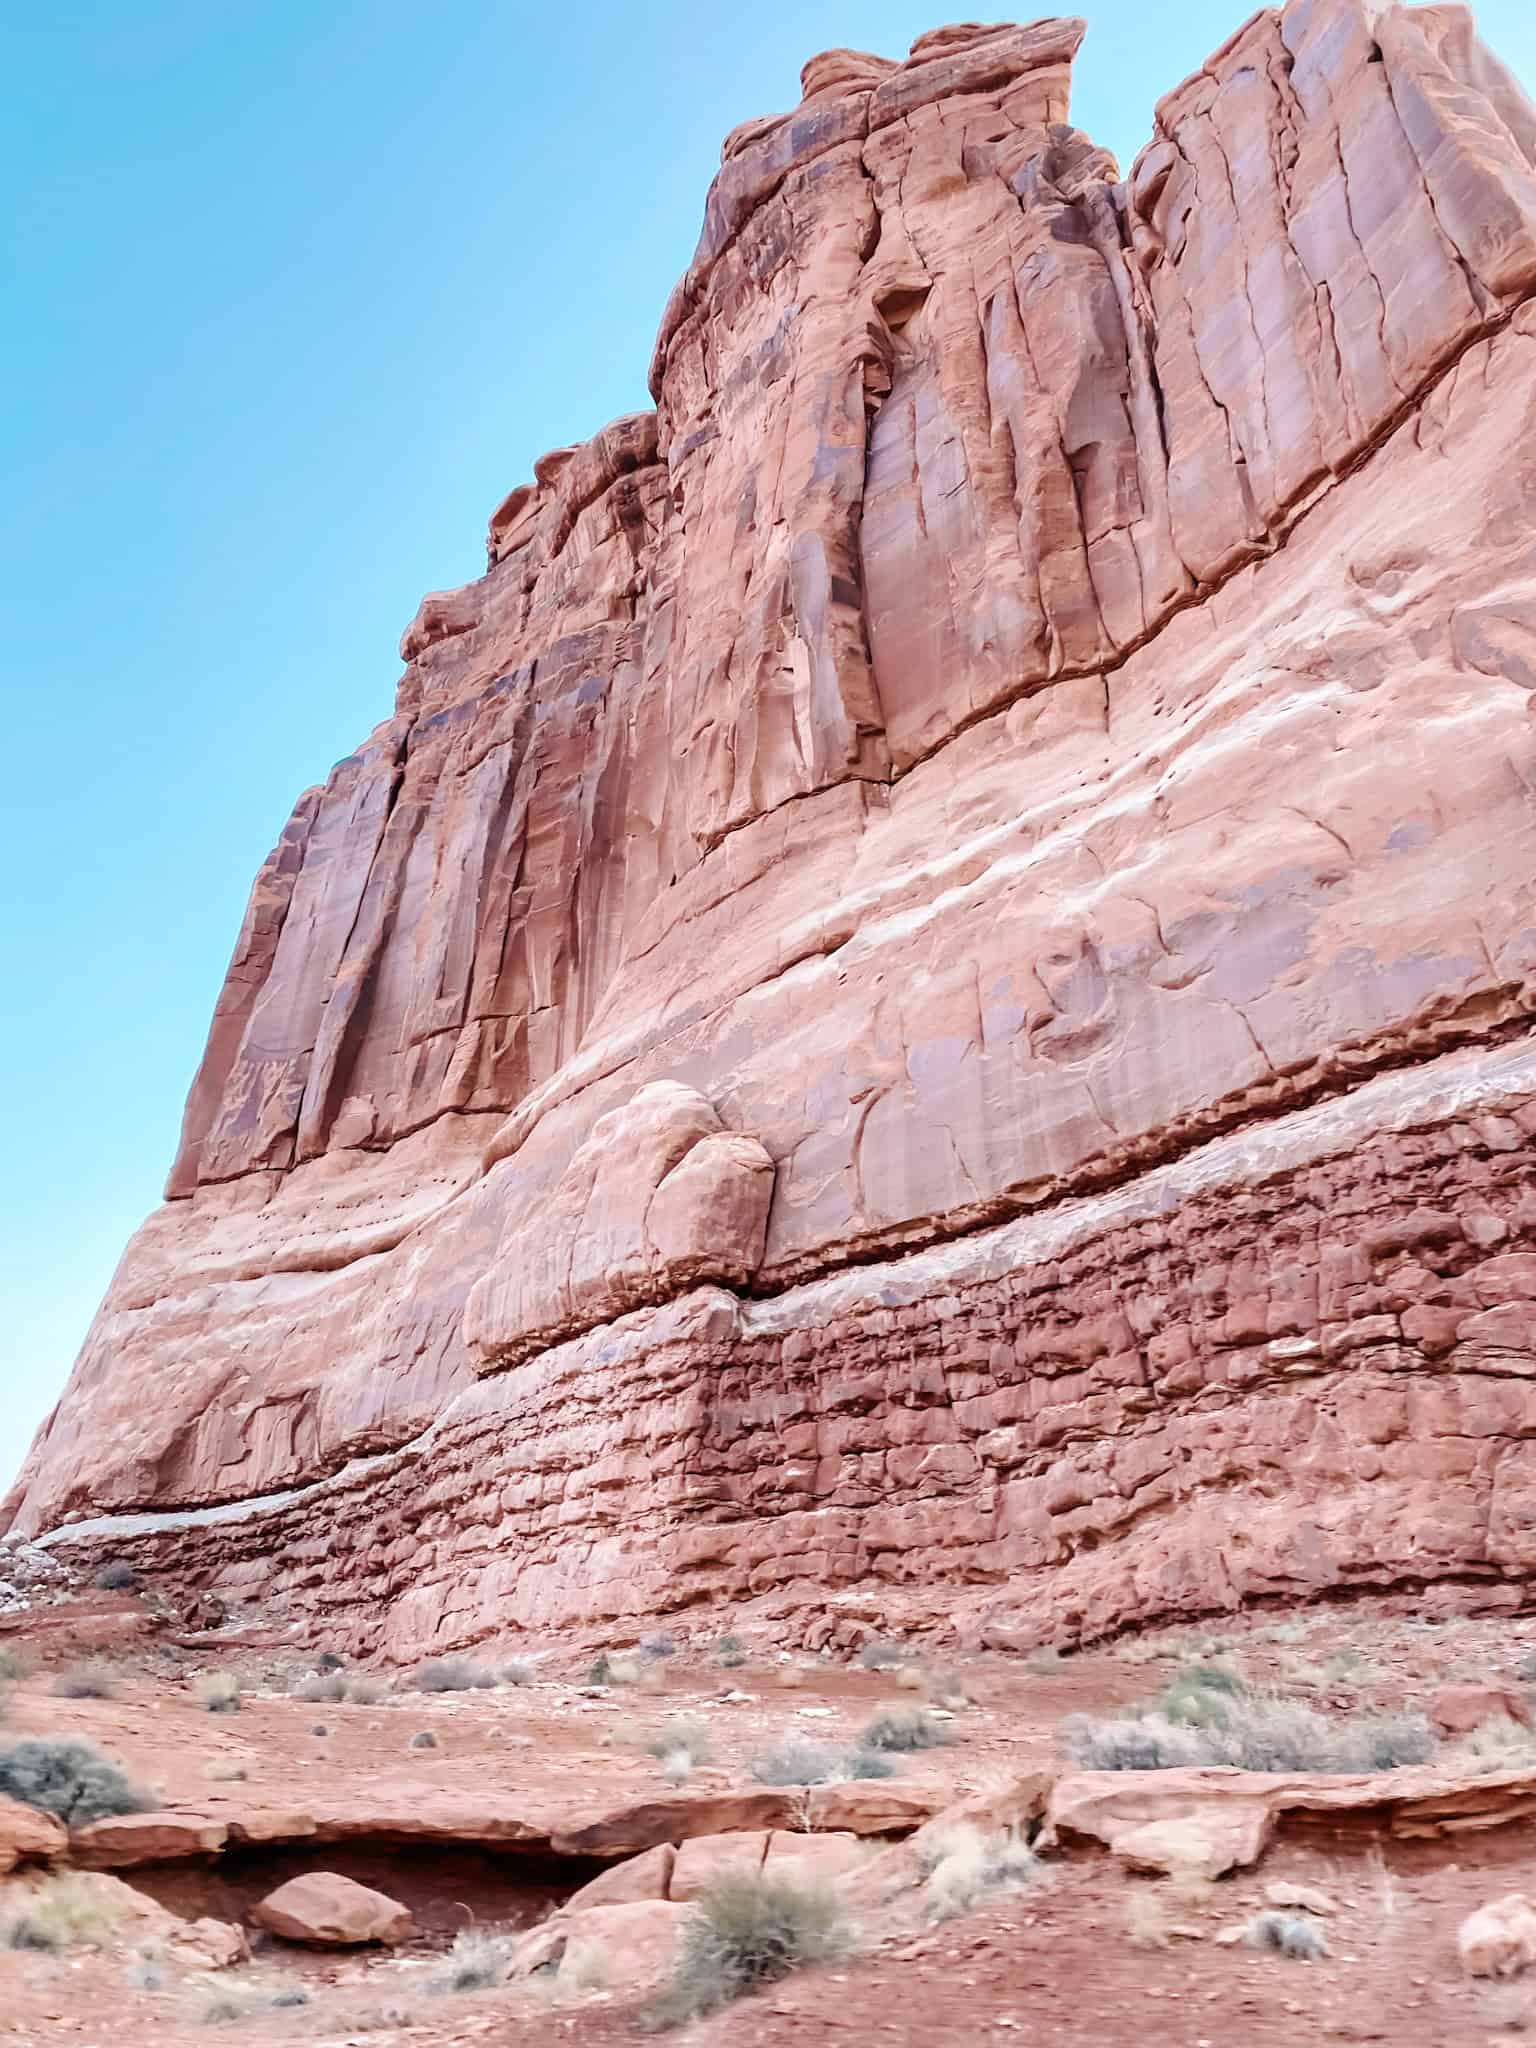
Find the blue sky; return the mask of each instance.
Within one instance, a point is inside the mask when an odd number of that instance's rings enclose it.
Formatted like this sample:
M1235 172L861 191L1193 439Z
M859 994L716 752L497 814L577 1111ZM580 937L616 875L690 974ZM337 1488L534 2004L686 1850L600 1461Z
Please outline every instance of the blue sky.
M479 573L486 515L540 454L640 405L656 320L691 250L722 135L743 119L793 104L805 57L844 44L895 55L944 17L929 0L781 0L760 10L683 1L533 8L474 0L271 0L245 9L194 0L64 0L11 13L0 48L17 93L0 144L0 255L13 298L0 338L7 490L1 512L9 771L0 850L0 1069L8 1082L0 1208L0 1488L59 1389L126 1238L156 1200L250 881L296 798L389 711L398 670L394 646L421 593ZM1126 162L1148 134L1153 104L1239 25L1244 0L1100 0L1079 66L1074 119ZM1528 0L1486 0L1482 31L1528 81L1536 81L1536 14Z

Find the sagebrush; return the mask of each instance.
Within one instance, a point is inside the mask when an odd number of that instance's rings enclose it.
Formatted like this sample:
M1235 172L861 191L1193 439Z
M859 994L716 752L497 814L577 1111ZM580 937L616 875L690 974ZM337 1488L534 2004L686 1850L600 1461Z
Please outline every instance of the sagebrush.
M760 1873L721 1876L701 1893L683 1932L680 1958L672 1985L647 2016L651 2026L677 2025L717 2010L754 1989L809 1965L837 1960L847 1952L848 1936L837 1901L830 1890Z
M148 1794L135 1786L123 1771L89 1743L78 1739L28 1738L0 1751L0 1793L52 1814L70 1826L81 1826L100 1818L150 1810L153 1804Z

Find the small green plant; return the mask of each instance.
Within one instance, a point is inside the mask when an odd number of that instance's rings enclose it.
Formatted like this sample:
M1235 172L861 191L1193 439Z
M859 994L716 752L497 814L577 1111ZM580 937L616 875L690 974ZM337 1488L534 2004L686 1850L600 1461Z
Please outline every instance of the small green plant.
M861 1737L861 1745L865 1750L880 1751L912 1752L944 1746L951 1740L946 1725L924 1709L891 1707L876 1715L867 1725Z
M806 1966L837 1960L847 1952L848 1938L837 1902L829 1890L759 1873L721 1877L702 1892L684 1930L679 1964L671 1987L645 2017L651 2028L673 2026L715 2011L760 1986L778 1980Z
M0 1793L52 1814L70 1826L82 1826L99 1818L150 1810L150 1797L133 1785L122 1770L84 1740L28 1738L0 1751Z
M497 1684L496 1673L466 1657L451 1656L430 1660L421 1666L415 1674L414 1685L418 1691L434 1694L492 1688Z
M1257 1913L1248 1923L1243 1936L1244 1945L1251 1949L1276 1953L1292 1959L1315 1960L1326 1957L1328 1950L1325 1934L1314 1922L1299 1914L1272 1909Z
M138 1589L140 1582L139 1575L135 1568L125 1560L114 1560L104 1563L94 1575L93 1584L97 1590L130 1592Z
M54 1695L61 1698L79 1700L106 1700L115 1697L116 1675L110 1667L98 1661L90 1661L66 1668L57 1675L51 1688Z
M895 1775L895 1766L883 1754L868 1748L839 1748L810 1742L793 1735L776 1749L759 1754L751 1763L751 1774L758 1783L776 1786L810 1786L855 1780L885 1779Z

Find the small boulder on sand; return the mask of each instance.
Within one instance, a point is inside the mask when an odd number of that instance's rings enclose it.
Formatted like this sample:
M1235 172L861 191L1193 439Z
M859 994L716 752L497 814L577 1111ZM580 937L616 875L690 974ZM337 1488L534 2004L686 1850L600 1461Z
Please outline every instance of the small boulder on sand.
M1456 1940L1463 1968L1470 1976L1504 1978L1520 1975L1536 1961L1536 1912L1524 1894L1513 1893L1479 1908L1463 1921Z
M310 1872L285 1882L259 1903L252 1914L257 1924L287 1940L318 1946L343 1947L377 1943L393 1945L409 1938L415 1926L410 1910L386 1896L335 1872Z

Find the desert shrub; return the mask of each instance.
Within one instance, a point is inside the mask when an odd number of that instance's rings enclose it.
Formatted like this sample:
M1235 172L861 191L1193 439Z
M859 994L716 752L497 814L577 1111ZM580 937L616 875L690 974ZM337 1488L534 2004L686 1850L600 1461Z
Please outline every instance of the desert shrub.
M848 1940L837 1901L831 1891L760 1873L722 1876L702 1892L684 1929L680 1958L673 1984L647 2016L652 2026L674 2025L715 2011L758 1986L776 1981L805 1966L836 1960L847 1952Z
M873 1671L893 1670L907 1661L906 1651L899 1645L879 1638L871 1638L859 1651L857 1661L861 1668Z
M1022 1659L1024 1670L1032 1675L1047 1676L1060 1675L1069 1669L1070 1660L1054 1647L1041 1647L1030 1652Z
M198 1679L196 1687L197 1694L207 1711L219 1714L237 1712L241 1709L241 1689L238 1679L231 1673L219 1671L205 1674Z
M928 1909L933 1918L944 1921L973 1910L989 1897L1028 1886L1040 1877L1040 1864L1028 1844L1013 1829L985 1833L967 1822L938 1831L922 1845L921 1860L924 1869Z
M314 1704L342 1702L346 1697L347 1681L343 1673L338 1669L304 1676L296 1681L292 1688L292 1697L302 1702Z
M310 1730L311 1735L318 1738L327 1738L331 1731L328 1724L318 1722L311 1725Z
M70 1826L81 1826L99 1818L149 1810L153 1801L131 1783L123 1771L85 1740L28 1738L0 1751L0 1792L58 1817Z
M593 1662L588 1673L587 1684L599 1687L609 1687L613 1682L612 1663L606 1652L600 1652Z
M1314 1960L1324 1957L1328 1952L1325 1934L1314 1922L1299 1914L1272 1909L1257 1913L1248 1923L1243 1936L1244 1945L1249 1948L1277 1953L1293 1959Z
M1196 1727L1227 1724L1233 1716L1233 1703L1248 1694L1248 1686L1238 1675L1221 1665L1201 1662L1185 1666L1169 1680L1158 1699L1158 1710L1170 1721Z
M142 1958L129 1967L126 1979L132 1988L153 1993L164 1990L169 1982L169 1974L163 1964L151 1958Z
M320 1654L316 1661L316 1671L322 1675L342 1670L344 1666L344 1660L336 1653L327 1651Z
M0 1648L0 1683L14 1682L25 1677L31 1667L30 1658L23 1648L12 1646Z
M655 1632L642 1639L639 1645L639 1654L650 1659L669 1659L677 1654L679 1646L677 1640L670 1632L664 1630Z
M493 1988L504 1981L513 1943L505 1937L466 1928L458 1933L441 1969L430 1980L430 1988L441 1993L463 1993Z
M125 1560L111 1560L101 1566L94 1575L93 1584L96 1589L104 1591L135 1591L140 1583L139 1575L135 1568Z
M717 1660L724 1668L739 1668L747 1662L746 1648L739 1636L731 1632L726 1632L717 1639L715 1650Z
M389 1696L389 1687L381 1678L367 1674L359 1674L348 1680L345 1692L346 1703L361 1705L376 1705Z
M873 1751L911 1752L944 1746L950 1739L946 1725L923 1709L891 1707L876 1715L866 1726L860 1739L862 1748Z
M841 1748L814 1743L797 1736L789 1736L777 1749L759 1754L751 1763L751 1774L758 1783L777 1786L809 1785L888 1778L895 1774L895 1766L879 1752L864 1748Z
M306 2006L311 2002L309 1992L301 1986L295 1985L281 1986L271 1994L267 2001L271 2009L297 2008Z
M55 1677L51 1689L55 1696L68 1699L111 1699L115 1696L116 1675L110 1667L98 1661L88 1661L65 1669Z
M1187 1696L1198 1701L1202 1720L1172 1719L1161 1704L1119 1717L1074 1716L1062 1725L1062 1742L1070 1759L1084 1769L1141 1770L1217 1764L1257 1771L1339 1773L1380 1771L1423 1762L1432 1752L1435 1739L1425 1718L1415 1714L1357 1714L1344 1719L1333 1718L1302 1702L1253 1692L1223 1696L1208 1691Z
M4 1927L4 1941L9 1948L53 1952L86 1946L100 1948L107 1945L116 1922L116 1913L89 1879L76 1874L64 1874L51 1878L30 1895L22 1912Z
M513 1659L503 1666L500 1673L501 1682L510 1687L521 1688L533 1684L536 1675L533 1665L522 1659Z
M497 1682L494 1672L466 1657L450 1656L427 1661L417 1670L413 1683L417 1690L429 1693L443 1693L493 1688Z
M948 1710L963 1709L971 1704L966 1688L966 1684L960 1673L952 1668L944 1668L930 1673L927 1691L931 1702Z
M224 1995L213 2000L203 2008L199 2016L200 2023L209 2026L232 2024L249 2016L250 2008L246 2002Z
M695 1764L708 1763L714 1755L713 1738L705 1722L689 1717L677 1717L663 1724L645 1743L649 1753L660 1761L679 1751L687 1752Z
M409 1750L426 1750L435 1749L439 1746L438 1738L432 1730L422 1730L413 1735L410 1739L408 1745Z

